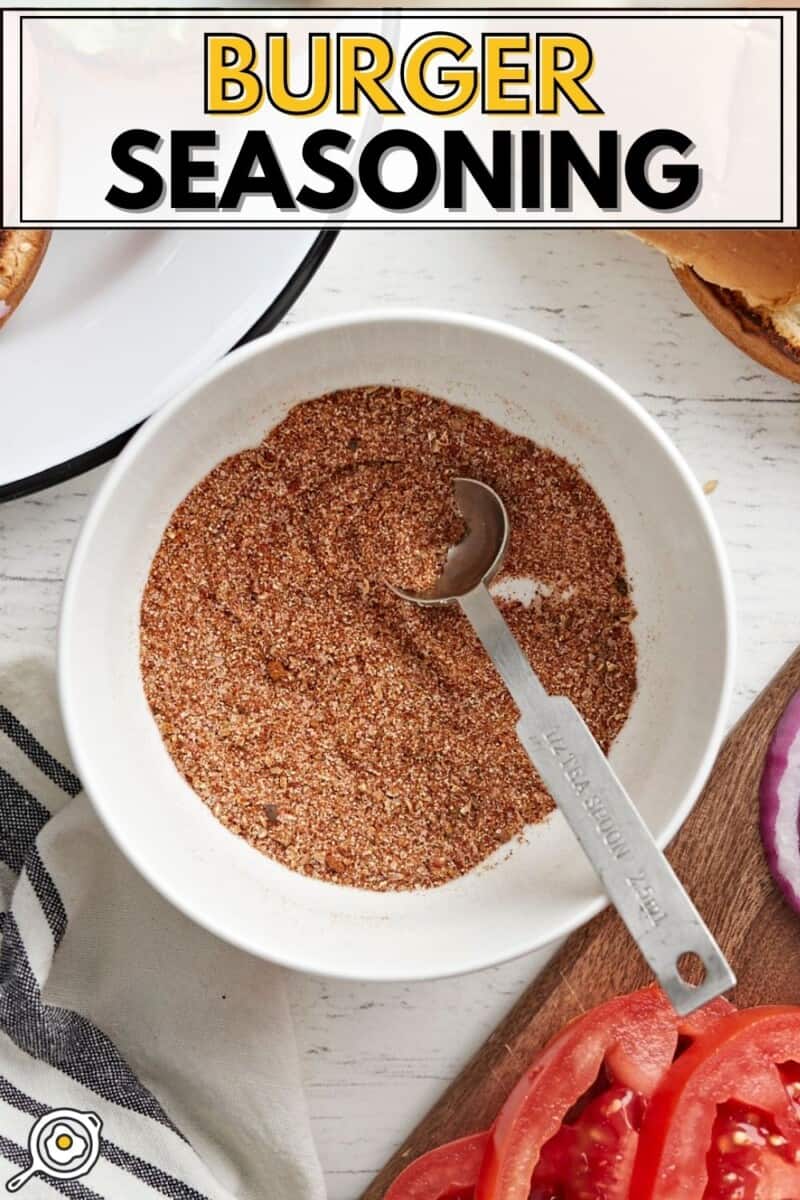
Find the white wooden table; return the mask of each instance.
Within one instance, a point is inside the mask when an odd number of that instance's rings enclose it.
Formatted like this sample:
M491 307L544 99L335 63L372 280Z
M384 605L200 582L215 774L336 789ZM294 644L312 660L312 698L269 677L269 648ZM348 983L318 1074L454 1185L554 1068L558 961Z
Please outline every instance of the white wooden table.
M514 322L575 350L619 381L664 425L701 481L719 480L711 499L733 566L738 603L739 646L733 721L800 639L797 571L800 555L800 407L796 389L750 363L695 314L661 259L628 237L604 232L344 233L287 321L293 322L350 309L410 305L462 309ZM290 982L312 1121L333 1200L354 1197L535 974L541 954L463 979L415 985L359 985L293 976ZM0 640L12 640L16 650L52 651L64 572L77 530L105 467L62 486L0 508Z

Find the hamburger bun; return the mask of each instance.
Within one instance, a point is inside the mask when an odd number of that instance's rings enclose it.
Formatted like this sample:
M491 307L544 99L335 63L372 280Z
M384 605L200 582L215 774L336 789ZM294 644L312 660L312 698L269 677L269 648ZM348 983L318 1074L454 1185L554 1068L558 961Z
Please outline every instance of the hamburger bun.
M720 332L756 361L790 380L800 383L800 231L788 230L650 230L636 234L640 239L666 253L676 277L687 295Z
M35 230L12 230L0 229L0 329L8 319L21 301L34 278L44 256L50 237L49 231Z

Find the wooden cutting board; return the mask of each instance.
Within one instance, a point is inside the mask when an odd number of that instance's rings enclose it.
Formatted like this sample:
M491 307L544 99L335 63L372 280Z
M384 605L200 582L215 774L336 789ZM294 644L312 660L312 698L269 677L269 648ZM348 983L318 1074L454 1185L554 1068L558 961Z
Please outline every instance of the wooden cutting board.
M774 725L794 692L800 688L800 653L798 649L746 713L726 739L698 803L670 849L670 859L733 966L739 980L733 999L742 1006L778 1002L800 1003L800 918L784 904L769 875L759 840L757 792L765 753ZM609 909L571 937L363 1194L365 1200L381 1200L389 1184L404 1166L420 1154L451 1139L489 1126L509 1091L538 1049L572 1017L608 998L648 983L650 976L617 915Z

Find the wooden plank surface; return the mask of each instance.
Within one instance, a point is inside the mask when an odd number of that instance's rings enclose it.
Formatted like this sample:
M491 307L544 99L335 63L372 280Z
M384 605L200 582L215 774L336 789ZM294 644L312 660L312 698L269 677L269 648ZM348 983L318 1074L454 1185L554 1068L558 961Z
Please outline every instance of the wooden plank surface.
M796 651L727 737L696 807L670 849L670 859L731 962L739 980L734 999L742 1005L800 1001L800 920L783 902L768 873L759 838L757 794L762 765L772 729L793 692L800 689L800 654ZM455 1137L487 1127L514 1083L536 1052L566 1021L610 996L640 987L650 976L617 915L609 909L571 937L366 1190L362 1200L380 1200L396 1174L418 1155Z

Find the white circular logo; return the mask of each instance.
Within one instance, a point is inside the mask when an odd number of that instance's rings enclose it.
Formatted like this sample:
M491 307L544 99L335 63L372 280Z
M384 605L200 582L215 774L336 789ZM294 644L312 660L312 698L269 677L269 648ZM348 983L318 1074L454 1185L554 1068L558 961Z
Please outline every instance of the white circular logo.
M63 1108L50 1111L40 1116L31 1129L28 1138L28 1145L31 1161L25 1169L6 1182L8 1192L16 1192L37 1173L47 1178L76 1179L87 1174L95 1164L100 1154L100 1137L102 1122L96 1113Z

